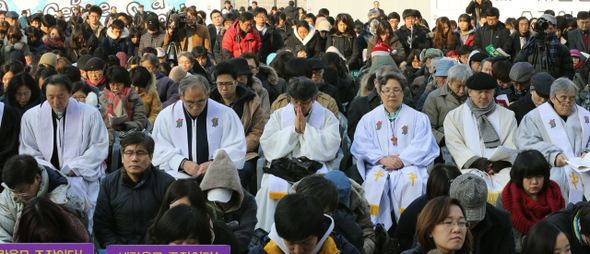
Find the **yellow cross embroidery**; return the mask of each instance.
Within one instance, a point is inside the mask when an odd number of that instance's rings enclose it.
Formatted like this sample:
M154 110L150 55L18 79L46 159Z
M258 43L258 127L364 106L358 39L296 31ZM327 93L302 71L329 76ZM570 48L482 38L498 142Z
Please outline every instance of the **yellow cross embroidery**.
M577 183L579 183L578 179L578 175L577 177L573 171L570 176L568 176L572 178L572 182L570 183L574 184L575 189L577 190Z
M409 179L412 180L412 187L414 187L414 180L418 178L417 175L413 174L413 172L408 173L410 174L406 174L410 176Z
M379 177L383 177L384 175L381 171L383 170L379 170L375 175L376 177L375 182L377 182Z

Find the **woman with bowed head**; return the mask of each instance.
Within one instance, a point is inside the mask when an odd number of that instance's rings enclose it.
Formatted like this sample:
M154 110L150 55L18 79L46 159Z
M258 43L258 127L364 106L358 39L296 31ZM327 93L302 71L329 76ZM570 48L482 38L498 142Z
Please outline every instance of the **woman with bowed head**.
M31 75L27 73L21 72L12 77L9 82L7 88L6 93L5 104L10 106L14 108L19 114L21 116L29 109L33 107L42 103L45 99L41 92L41 91L34 79Z
M162 109L162 104L157 93L155 83L156 82L155 78L146 68L141 66L133 67L129 72L131 79L132 84L136 91L140 96L143 101L145 109L145 113L148 120L153 127L157 116Z
M570 244L566 235L554 224L548 221L540 221L532 227L527 235L523 240L523 246L521 254L571 254Z
M179 204L168 209L159 220L152 227L153 236L151 234L147 240L148 244L188 245L211 245L215 236L207 214L205 214L195 208L185 204Z
M393 30L390 23L385 20L381 20L378 24L375 35L368 40L367 54L371 53L375 45L382 42L388 45L393 48L402 48L402 49L398 49L396 54L392 56L395 61L398 65L402 63L406 59L406 55L404 50L403 50L403 46L399 39L399 38Z
M305 51L307 58L317 58L323 50L321 46L319 38L315 31L315 28L306 21L303 20L298 22L296 26L296 30L293 36L291 36L286 40L285 45L290 48L296 51L299 46L304 46L306 50Z
M350 65L356 62L360 52L357 52L356 45L356 33L354 30L354 25L352 17L349 14L341 13L336 16L334 26L328 36L326 43L326 51L329 47L334 46L342 54L347 61L347 64Z
M471 233L468 228L470 223L465 218L465 211L457 199L444 196L432 199L423 209L418 219L417 224L416 238L419 244L416 248L402 252L402 254L424 254L428 253L465 254L471 253L472 237Z
M446 17L439 17L436 22L436 31L433 40L433 47L442 50L445 56L449 52L454 50L458 50L461 45L460 36L452 29L450 20Z

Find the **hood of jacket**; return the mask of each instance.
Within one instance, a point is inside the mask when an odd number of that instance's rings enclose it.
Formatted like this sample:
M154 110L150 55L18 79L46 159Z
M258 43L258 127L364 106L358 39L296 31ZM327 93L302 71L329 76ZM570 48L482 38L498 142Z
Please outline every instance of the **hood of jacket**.
M208 170L203 179L200 186L204 193L206 194L211 190L217 188L225 188L233 191L232 196L228 204L229 209L224 210L228 213L236 211L241 207L244 195L237 169L227 153L223 150L219 150L212 163L209 165ZM215 206L216 204L212 202L208 202Z
M21 38L21 40L13 44L9 42L8 37L9 36L5 36L4 39L4 45L7 46L11 46L15 48L16 49L21 49L23 48L25 44L29 44L27 42L27 38L24 34Z
M267 66L260 65L259 68L259 73L264 76L265 76L271 85L276 85L278 81L278 75L274 69L274 68Z
M112 31L112 27L109 27L107 30L107 35L110 39L115 40L127 38L129 35L129 31L125 26L122 32L120 37L116 37L116 36Z
M326 241L334 229L334 221L329 215L325 215L324 222L324 228L323 235L318 237L318 242L314 248L311 252L311 254L315 254L319 253L323 246ZM290 252L283 240L278 234L276 230L274 222L268 236L284 253L290 253Z
M70 183L66 176L63 172L54 170L49 167L46 167L40 164L38 166L40 170L41 180L38 192L37 193L37 197L46 197L48 193L51 193L54 189L60 185L65 184L66 189L70 189ZM10 197L11 195L13 201L17 203L24 203L19 198L10 192ZM4 183L1 185L6 189L10 188Z
M309 32L307 36L305 38L301 38L298 33L294 33L294 34L299 41L304 45L305 45L314 37L315 33L315 28L313 26L309 25L309 29L308 27Z

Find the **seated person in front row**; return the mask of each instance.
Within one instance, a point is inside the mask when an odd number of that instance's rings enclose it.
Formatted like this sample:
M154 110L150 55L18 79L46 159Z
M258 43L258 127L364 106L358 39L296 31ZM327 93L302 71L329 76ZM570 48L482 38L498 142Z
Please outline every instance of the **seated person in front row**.
M74 209L82 211L84 208L84 204L77 194L70 187L70 182L64 173L54 170L50 167L41 165L30 155L16 155L7 161L2 174L4 182L2 184L4 189L0 196L0 242L5 243L12 243L15 224L27 202L36 197L47 197L52 201L60 205L65 204Z
M256 228L261 228L268 232L273 223L273 216L277 201L287 194L291 184L287 181L296 182L304 176L313 172L326 173L331 169L325 164L335 158L340 145L339 122L333 114L316 101L317 88L314 82L307 78L297 77L291 79L288 92L291 99L287 106L275 111L271 116L260 139L260 143L266 157L270 164L270 173L265 173L262 179L262 185L256 196L258 207L257 215L258 221ZM308 170L299 165L289 172L297 173L295 178L285 176L285 171L281 165L297 165L292 160L307 158L310 165Z
M221 149L225 150L237 168L241 169L244 164L247 147L243 126L239 118L233 110L209 98L210 85L204 76L194 75L182 79L179 86L180 100L161 111L156 120L153 132L153 137L156 143L153 164L176 178L184 178L198 173L205 174L209 165L217 153Z
M501 159L493 162L488 159L495 149L502 146L516 150L515 136L517 125L513 112L497 104L494 99L494 90L497 86L497 80L487 73L476 73L467 80L466 85L468 89L469 97L465 103L448 113L444 122L444 129L446 145L456 165L463 173L472 172L484 178L492 195L488 196L488 201L495 204L497 197L509 180L509 169L503 170L512 166L510 157ZM493 178L489 177L494 174Z
M320 201L315 197L309 195L297 194L288 194L277 204L274 222L268 235L260 239L260 244L250 251L251 254L280 253L331 253L354 254L360 254L360 252L342 236L334 232L334 221L330 216L324 215Z
M362 117L356 129L354 141L351 148L351 152L358 160L358 169L360 174L364 179L365 196L371 207L371 218L374 224L383 223L386 230L397 224L400 215L411 202L425 193L428 176L426 168L439 154L439 148L432 132L429 119L426 115L411 108L403 103L403 91L407 84L406 79L401 72L396 71L379 76L377 85L383 105L377 107Z

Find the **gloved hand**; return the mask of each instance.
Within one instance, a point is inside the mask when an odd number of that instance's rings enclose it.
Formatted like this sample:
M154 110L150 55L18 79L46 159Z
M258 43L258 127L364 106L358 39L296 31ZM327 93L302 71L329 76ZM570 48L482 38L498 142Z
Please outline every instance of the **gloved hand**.
M493 173L499 173L500 171L501 170L508 167L510 167L513 165L509 162L505 161L497 161L492 163L492 169ZM489 171L488 173L490 173Z
M487 159L482 157L476 160L472 163L471 168L476 168L484 172L488 173L489 169L490 171L490 165L493 163Z

